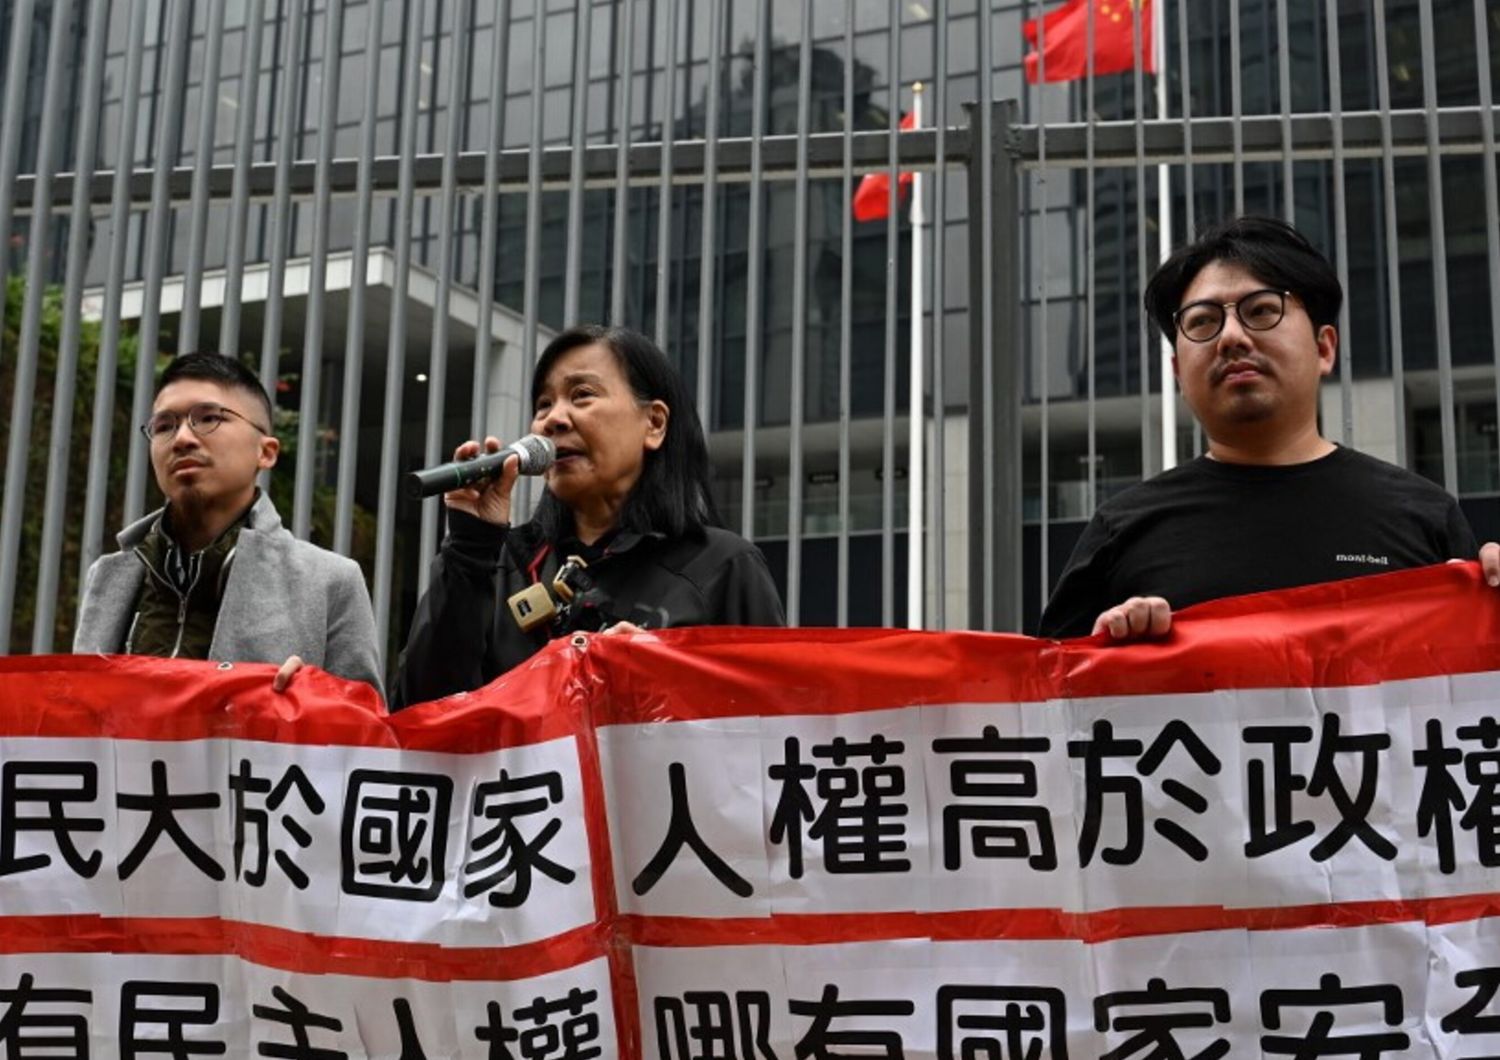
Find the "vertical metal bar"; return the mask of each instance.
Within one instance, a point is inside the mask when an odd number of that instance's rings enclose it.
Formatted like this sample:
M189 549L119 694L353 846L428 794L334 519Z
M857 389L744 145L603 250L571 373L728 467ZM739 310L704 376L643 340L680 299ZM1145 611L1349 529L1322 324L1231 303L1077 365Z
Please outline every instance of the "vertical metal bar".
M839 383L838 444L838 497L839 527L837 549L837 625L847 628L849 616L848 597L849 580L851 440L852 279L853 227L852 203L854 190L852 166L854 95L854 34L855 0L844 0L843 142L841 202L844 206L841 229Z
M1190 242L1196 234L1195 212L1192 92L1190 57L1190 37L1188 27L1189 0L1178 0L1178 11L1180 99L1184 156L1183 172L1185 195L1185 215L1184 242Z
M670 259L676 266L671 276L670 318L669 334L673 334L677 361L686 373L689 345L696 337L688 334L687 317L687 266L689 218L691 214L690 194L685 188L673 199L682 205L681 224L674 226ZM683 22L678 31L682 42L680 85L683 99L680 130L686 140L691 140L694 127L693 104L690 93L692 81L692 52L699 12L695 4L683 4Z
M984 431L989 382L984 365L985 319L989 311L983 282L982 253L986 229L978 222L982 215L985 160L987 156L986 128L979 103L964 103L969 125L970 148L966 162L968 271L968 312L969 334L967 452L967 479L968 529L967 628L986 630L988 562L986 551L989 541L985 515L986 489Z
M709 0L710 11L708 36L709 44L704 169L700 256L700 273L698 314L697 399L700 416L705 432L713 427L713 375L717 349L714 330L715 268L717 261L717 200L721 75L724 0Z
M505 91L508 72L508 37L511 7L510 0L495 0L494 32L492 37L491 78L489 86L490 116L486 145L485 182L482 194L482 213L480 249L478 305L475 357L475 387L470 436L481 441L488 431L490 423L488 402L491 382L492 335L498 214L498 191L499 154L504 142Z
M926 485L926 370L924 332L927 270L925 265L926 237L925 190L928 177L920 170L912 175L910 219L912 247L910 254L908 388L907 517L906 628L924 629L926 617L926 586L925 502L928 492ZM914 128L923 128L923 87L919 81L912 86L912 124ZM891 386L894 413L894 380Z
M524 350L522 362L522 377L523 383L537 357L536 332L538 324L539 284L538 273L542 200L540 158L544 141L543 129L544 113L543 101L544 93L538 90L545 59L545 9L543 5L534 5L532 28L532 67L538 80L531 94L526 236L525 243L525 289L523 297L524 332ZM524 408L521 415L527 423L530 419L530 411Z
M984 456L984 420L986 415L987 395L983 352L984 318L988 311L982 280L982 250L985 229L978 223L983 207L982 194L985 153L984 125L979 104L966 102L963 106L968 120L970 147L965 161L967 204L968 298L969 351L967 381L967 579L967 628L983 631L986 616L984 583L987 576L987 558L985 554L988 536L984 529L985 476L982 472Z
M1348 245L1342 102L1342 87L1337 0L1325 0L1331 119L1336 267L1342 290L1349 291ZM1338 329L1341 340L1339 354L1342 444L1353 447L1356 443L1354 428L1352 353L1350 326L1349 301L1347 296L1341 306Z
M528 169L523 298L523 352L516 365L516 393L521 396L516 427L517 435L526 432L531 421L531 407L526 397L528 381L538 356L536 338L539 325L539 291L540 235L543 197L541 170L544 113L542 92L533 90L530 101L530 144ZM538 5L533 16L532 69L542 71L545 63L545 20ZM518 523L530 513L532 482L530 477L522 477L512 497L512 523Z
M88 569L99 555L104 535L104 520L108 489L121 324L121 295L124 283L130 214L129 183L134 166L135 134L141 98L140 87L148 0L131 0L127 35L121 121L114 164L110 217L110 236L94 404L90 436L90 451L80 552L80 585L84 584Z
M1032 356L1037 339L1034 314L1031 301L1037 276L1037 223L1041 216L1034 199L1035 188L1029 174L1023 174L1020 194L1022 267L1018 297L1021 315L1022 346L1016 353L1023 361L1022 378L1025 398L1032 397L1036 374ZM1018 116L1022 124L1040 128L1042 104L1040 100L1042 89L1036 79L1039 70L1045 73L1045 63L1040 68L1023 70L1026 76L1018 96ZM1028 40L1025 50L1029 57L1035 55L1030 49L1029 36L1033 29L1032 0L1021 0L1018 15ZM1019 455L1024 469L1025 453Z
M888 81L887 150L888 202L886 224L886 267L884 356L883 365L881 519L881 575L882 626L895 626L895 549L894 545L895 487L896 338L898 329L899 225L898 137L901 113L900 50L900 1L891 0L889 7L890 30L887 40L887 71ZM805 119L799 119L799 130L805 123Z
M1096 231L1095 108L1095 18L1090 18L1086 23L1085 150L1085 274L1086 308L1084 324L1086 331L1086 414L1087 422L1086 453L1086 514L1091 518L1098 504L1097 470L1098 466L1096 383L1097 349L1095 262L1097 235Z
M356 184L354 234L340 420L338 474L333 548L342 555L350 554L352 543L354 497L359 449L359 430L365 342L365 326L376 123L381 78L377 75L385 3L375 0L369 7L364 57L366 74L360 130L360 150ZM481 334L487 335L487 314L481 309Z
M453 231L455 226L457 191L457 158L461 146L462 104L468 79L468 48L461 45L468 40L470 5L461 1L455 8L450 83L448 98L449 113L443 158L439 210L437 286L428 370L426 426L424 445L424 466L436 465L442 459L448 353L449 315L454 268ZM426 592L430 557L436 555L438 543L438 498L432 497L421 502L420 537L419 590Z
M804 488L802 433L804 414L807 316L808 236L808 139L810 115L812 47L812 5L803 3L798 66L797 127L793 244L791 373L790 388L790 440L788 488L787 620L791 627L800 624L802 513ZM889 478L891 470L888 464L885 472Z
M1281 162L1282 169L1283 219L1290 224L1296 224L1294 170L1291 128L1291 82L1287 0L1276 0L1276 20L1278 51L1278 78L1280 102Z
M986 579L979 598L970 596L970 618L988 619L990 629L1015 631L1021 622L1021 461L1008 456L1020 452L1023 358L1013 355L1020 346L1020 185L1018 171L1007 147L1018 109L1013 101L989 104L994 112L990 128L970 137L976 151L970 155L970 313L972 342L970 356L970 512L991 497L994 508L986 514L989 540L971 538L970 565ZM983 157L990 157L991 180L974 180L974 169L984 170ZM981 190L988 190L994 202L988 204L981 201ZM970 111L971 130L978 123L975 108ZM971 514L971 535L980 517ZM1003 452L1007 458L989 458Z
M931 487L932 500L931 537L934 607L931 629L947 629L946 588L946 500L947 496L946 473L945 335L946 305L945 259L946 247L946 187L948 180L946 130L948 122L948 57L949 9L948 0L937 0L934 12L936 23L936 46L933 120L936 132L933 225L932 296L930 300L933 316L930 377L932 381L934 426Z
M246 39L240 78L226 261L225 297L221 314L219 348L222 353L236 355L240 352L239 335L242 302L249 204L249 172L254 152L255 130L260 78L260 58L264 29L266 0L252 0L247 9Z
M1492 87L1490 79L1491 59L1488 38L1488 22L1484 0L1475 0L1474 11L1481 128L1483 145L1482 168L1485 193L1486 238L1493 361L1495 368L1497 411L1500 411L1500 205L1497 201L1496 145ZM1496 444L1500 446L1500 432L1496 432ZM1500 461L1496 471L1500 474Z
M151 405L155 362L159 349L161 294L169 251L168 230L173 217L167 179L178 153L188 40L193 6L190 0L176 0L171 20L164 101L155 155L150 212L146 216L146 264L142 315L140 320L131 419L132 425L144 422ZM128 524L143 515L148 454L146 440L133 431L127 440L129 449L123 519Z
M762 144L765 128L769 56L769 0L755 0L756 24L752 95L751 148L747 257L746 318L741 496L741 533L748 539L754 536L754 495L756 471L756 429L759 416L759 380L763 322L762 285L765 264L764 213L764 193L762 163Z
M1047 170L1047 132L1044 94L1046 42L1045 20L1038 18L1037 73L1039 103L1036 109L1038 138L1039 246L1040 268L1037 275L1037 296L1039 308L1037 379L1039 414L1039 611L1044 609L1050 594L1050 418L1048 284L1050 255L1048 230L1049 192Z
M995 308L992 343L986 354L993 364L993 389L988 399L993 413L996 453L1022 453L1023 359L1012 352L1021 349L1020 256L1022 215L1020 209L1020 170L1008 151L1012 129L1018 121L1015 101L993 103L998 134L992 142L994 182L989 244L994 248L990 294ZM1005 633L1022 631L1022 463L1020 459L996 459L990 467L995 501L995 560L992 578L996 629Z
M1135 115L1134 129L1135 147L1137 274L1138 279L1137 304L1149 278L1148 255L1146 249L1146 222L1149 197L1147 185L1144 149L1144 116L1146 97L1143 89L1145 56L1142 12L1139 5L1132 4L1132 40L1134 64L1132 83ZM1151 367L1153 355L1147 314L1138 308L1137 346L1139 369L1140 458L1142 479L1152 473L1154 452L1151 407Z
M6 454L3 500L0 504L0 655L9 654L18 575L21 528L29 466L31 430L39 355L42 304L45 287L54 181L58 163L58 134L64 123L42 120L38 141L35 181L28 240L28 264ZM59 113L72 10L72 0L54 0L45 68L42 113L47 115ZM17 26L14 32L23 33L28 30ZM0 287L0 299L7 292Z
M1173 369L1174 346L1164 334L1159 337L1157 358L1160 380L1161 447L1161 470L1176 468L1178 461L1177 398ZM1153 50L1156 61L1154 92L1157 118L1165 123L1170 117L1170 103L1167 76L1168 37L1165 3L1153 6L1152 17ZM1158 229L1157 267L1169 258L1174 242L1174 217L1170 166L1160 161L1157 165Z
M672 182L677 65L676 46L678 15L678 0L664 0L667 11L664 30L663 87L663 103L660 146L661 174L658 213L656 316L655 337L659 347L667 348L671 265L671 229L673 194Z
M618 97L618 113L615 136L617 145L614 209L614 232L610 321L616 326L624 326L626 322L626 309L630 204L629 155L633 129L634 33L636 0L618 0L624 10L623 32L619 36L622 55Z
M1423 97L1426 121L1427 174L1438 370L1444 488L1456 496L1458 492L1451 338L1449 314L1444 199L1438 122L1433 17L1430 4L1421 4L1419 26L1423 73Z
M1391 123L1389 75L1384 0L1373 0L1372 18L1375 36L1377 98L1381 135L1381 161L1384 215L1384 251L1389 321L1396 463L1404 467L1407 463L1407 433L1401 298L1400 264Z
M3 110L4 124L0 132L0 232L8 242L13 222L14 186L19 163L20 141L27 91L27 75L34 17L34 0L15 0L10 43L5 77ZM3 293L8 289L9 267L9 253L0 253L0 344L3 344L6 299Z
M77 150L73 165L73 193L68 224L67 262L48 451L48 474L44 502L32 653L47 654L53 650L65 512L74 412L83 284L88 258L88 240L92 233L89 191L95 167L109 11L108 0L90 0Z
M1190 54L1190 37L1188 27L1188 0L1178 0L1178 24L1180 47L1179 63L1180 67L1183 137L1185 160L1183 166L1185 210L1184 242L1190 242L1196 235L1192 101ZM1193 450L1195 457L1203 452L1204 441L1201 423L1193 418Z
M989 354L995 346L995 305L991 296L995 269L995 249L990 242L995 174L993 114L990 101L995 73L989 56L994 26L989 2L980 6L980 101L969 109L969 291L969 482L969 627L979 630L995 629L995 543L995 480L988 472L995 462L995 411L990 400L995 386L995 364ZM1094 54L1093 19L1088 20L1088 54Z
M188 257L183 277L184 293L178 336L178 354L192 352L198 348L201 312L201 297L209 205L208 178L213 159L222 50L224 3L209 3L204 40L204 63L200 95L200 108L191 196Z
M650 136L656 120L659 73L655 64L657 29L660 19L660 0L640 0L644 5L645 30L642 35L644 47L644 67L641 79L644 96L641 106L641 126L637 131ZM644 333L647 329L648 314L654 311L654 302L646 296L654 275L654 265L649 252L649 231L650 209L648 202L656 191L641 188L637 197L641 212L637 259L631 262L632 282L639 293L633 310L639 321L639 328Z
M583 158L586 132L592 0L576 0L574 32L575 37L571 134L572 152L568 193L566 258L564 274L564 298L563 321L567 327L579 321L579 293L581 273L583 214Z
M295 147L298 108L304 71L302 59L307 0L289 0L285 45L282 62L284 89L282 96L275 164L275 184L271 217L269 280L264 317L260 366L261 380L274 402L277 394L286 269L290 246L292 211L290 188L290 173Z
M323 328L331 200L330 173L336 132L343 31L343 4L330 3L325 6L320 109L315 176L308 298L305 316L293 513L293 535L304 540L310 536L319 439L319 417L323 352Z
M400 446L405 378L406 316L411 264L411 237L414 191L414 163L419 112L419 87L424 0L408 0L402 92L401 125L396 222L391 238L396 249L387 356L385 399L383 413L373 602L377 629L377 643L384 663L389 636L392 598L391 582L396 526L396 493L400 464Z
M1242 120L1243 116L1241 71L1242 67L1240 18L1240 0L1229 0L1231 57L1230 64L1233 170L1234 211L1236 216L1244 214L1243 143Z

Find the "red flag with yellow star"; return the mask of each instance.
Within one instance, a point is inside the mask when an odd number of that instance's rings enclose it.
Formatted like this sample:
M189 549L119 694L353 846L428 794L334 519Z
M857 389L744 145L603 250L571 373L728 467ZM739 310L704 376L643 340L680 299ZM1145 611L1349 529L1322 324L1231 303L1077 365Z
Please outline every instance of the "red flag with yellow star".
M1139 23L1142 36L1140 51L1145 72L1155 72L1152 23L1152 0L1068 0L1062 6L1042 17L1045 34L1039 33L1037 19L1023 23L1023 35L1032 48L1023 61L1029 83L1037 83L1039 62L1038 38L1045 37L1045 81L1052 82L1076 80L1086 76L1088 63L1087 39L1089 11L1094 12L1094 74L1101 75L1134 69L1137 50L1134 38L1135 18L1131 7L1138 2L1140 9Z

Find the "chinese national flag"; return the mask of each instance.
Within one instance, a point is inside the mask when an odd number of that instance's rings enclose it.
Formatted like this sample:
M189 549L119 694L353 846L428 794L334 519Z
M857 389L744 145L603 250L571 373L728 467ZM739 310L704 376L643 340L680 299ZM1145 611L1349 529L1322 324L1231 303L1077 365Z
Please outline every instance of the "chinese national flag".
M857 221L866 222L888 218L890 181L888 171L864 175L857 187L852 200L853 215ZM904 199L913 180L914 173L899 173L898 178L898 196ZM915 127L915 112L908 112L901 120L898 127L904 131Z
M1094 13L1094 71L1096 76L1132 70L1135 65L1134 17L1132 8L1135 3L1140 5L1141 47L1145 72L1154 72L1152 17L1152 0L1069 0L1043 17L1045 28L1045 81L1050 82L1070 81L1087 77L1087 17L1091 9ZM1024 58L1027 80L1034 85L1038 80L1038 20L1030 20L1023 24L1023 34L1032 49Z

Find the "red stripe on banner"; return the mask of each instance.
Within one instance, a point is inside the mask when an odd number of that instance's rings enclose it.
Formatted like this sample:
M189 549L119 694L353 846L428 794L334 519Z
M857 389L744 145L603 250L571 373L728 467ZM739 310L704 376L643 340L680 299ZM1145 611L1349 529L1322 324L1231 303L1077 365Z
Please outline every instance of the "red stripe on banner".
M1360 927L1419 922L1434 926L1500 916L1500 892L1479 895L1251 909L1199 907L1134 908L1075 915L1056 910L983 910L927 914L915 913L788 914L762 918L620 917L613 931L605 923L588 925L541 942L510 947L454 948L425 943L395 942L317 935L268 926L213 918L116 918L87 915L0 918L0 954L73 953L236 956L255 964L300 974L333 974L384 979L407 978L429 981L517 981L568 969L606 956L610 960L623 1055L637 1055L641 1033L630 945L683 948L765 945L794 946L923 939L939 941L1077 941L1094 944L1129 938L1222 930L1278 931Z
M400 711L387 721L405 749L455 753L483 753L576 735L582 724L582 709L560 710L559 703L579 697L578 650L566 641L559 641L476 692L461 693Z
M269 926L214 918L119 918L90 915L0 917L0 954L57 953L101 953L167 955L233 955L255 964L301 974L333 974L384 979L409 978L431 981L515 981L556 972L598 959L608 951L606 926L594 923L540 942L510 947L454 948L425 943L396 942L316 935Z
M270 682L277 668L269 664L224 664L130 656L35 656L0 659L0 737L105 738L162 741L180 741L219 738L311 745L335 745L478 753L561 738L576 732L576 716L554 708L567 683L576 681L575 648L560 642L479 691L459 694L389 716L374 688L309 667L298 673L285 693L273 693Z
M1449 564L1209 602L1174 615L1173 631L1164 641L1079 650L1093 641L1058 642L1058 694L1072 698L1139 693L1178 694L1242 688L1311 687L1350 687L1436 676L1500 670L1500 593L1485 583L1476 562Z
M780 914L765 918L622 917L620 933L636 945L689 948L740 945L806 945L930 938L939 941L1078 941L1097 944L1128 938L1222 930L1266 931L1361 927L1404 922L1423 922L1432 926L1500 916L1500 892L1444 898L1337 903L1291 907L1240 909L1198 906L1118 909L1079 914L1047 909L983 910L929 913Z
M581 693L571 701L579 716L577 744L582 781L586 830L589 842L596 915L613 925L620 920L613 868L614 860L609 833L607 809L596 726L589 714L599 697L585 694ZM608 951L613 1006L620 1057L637 1057L641 1055L641 1030L634 963L627 947L616 935ZM588 646L586 637L580 642Z
M959 702L1010 702L1046 700L1052 692L1037 662L1045 642L1015 636L963 633L939 634L893 630L800 628L793 630L718 627L681 629L596 639L591 648L610 675L611 695L594 709L598 724L629 724L728 717L843 714L911 705Z
M1171 634L1159 640L1113 646L1100 637L1055 642L1009 635L803 628L792 630L696 628L594 640L589 650L609 675L611 695L595 709L597 724L624 724L761 715L832 715L927 704L1036 702L1060 698L1205 692L1224 689L1355 686L1432 676L1500 670L1500 593L1484 584L1477 563L1450 564L1210 602L1175 614Z

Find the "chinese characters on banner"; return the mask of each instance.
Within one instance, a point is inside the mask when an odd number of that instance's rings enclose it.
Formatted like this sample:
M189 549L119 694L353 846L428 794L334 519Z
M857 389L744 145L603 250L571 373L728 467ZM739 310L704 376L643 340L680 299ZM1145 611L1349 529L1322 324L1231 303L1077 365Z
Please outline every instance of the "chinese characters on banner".
M0 1057L473 1057L479 1060L910 1058L1500 1057L1500 603L1463 567L1411 572L1210 605L1184 614L1167 644L1109 648L1008 637L880 631L694 631L557 646L485 689L388 717L357 687L310 671L279 697L259 669L133 659L18 658L0 663Z

